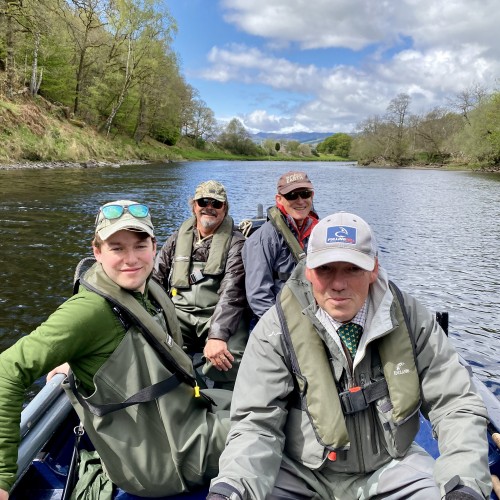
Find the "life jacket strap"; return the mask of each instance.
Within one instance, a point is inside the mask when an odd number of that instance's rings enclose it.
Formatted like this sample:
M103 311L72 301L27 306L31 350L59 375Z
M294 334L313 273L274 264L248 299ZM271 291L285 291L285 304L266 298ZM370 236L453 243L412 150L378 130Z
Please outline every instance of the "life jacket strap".
M368 408L369 404L389 394L387 383L385 379L380 379L363 387L357 386L349 389L349 390L339 393L339 397L344 414L348 415L362 411Z

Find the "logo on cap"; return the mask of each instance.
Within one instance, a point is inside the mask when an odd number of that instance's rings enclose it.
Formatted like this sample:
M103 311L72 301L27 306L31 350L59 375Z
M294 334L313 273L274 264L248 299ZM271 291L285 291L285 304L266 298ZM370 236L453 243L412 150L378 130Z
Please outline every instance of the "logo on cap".
M288 176L286 176L286 183L288 184L292 182L303 180L304 180L304 175L300 173L298 173Z
M356 244L357 229L353 227L347 226L332 226L327 228L326 239L326 244L339 244L337 243L357 245Z

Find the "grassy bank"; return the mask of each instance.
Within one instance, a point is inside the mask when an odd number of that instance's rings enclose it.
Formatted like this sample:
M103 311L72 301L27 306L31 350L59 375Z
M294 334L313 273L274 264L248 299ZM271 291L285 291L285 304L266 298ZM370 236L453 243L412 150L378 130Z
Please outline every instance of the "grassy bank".
M35 100L26 99L15 102L0 100L0 164L6 165L22 162L75 162L102 161L114 162L139 160L144 161L218 160L247 160L334 161L346 160L332 155L317 157L294 157L279 153L275 156L255 157L238 156L219 149L214 144L207 144L206 150L199 150L192 146L188 140L182 139L174 146L169 146L147 138L138 144L132 139L123 135L106 135L98 132L93 128L80 121L67 118L58 107L39 98Z

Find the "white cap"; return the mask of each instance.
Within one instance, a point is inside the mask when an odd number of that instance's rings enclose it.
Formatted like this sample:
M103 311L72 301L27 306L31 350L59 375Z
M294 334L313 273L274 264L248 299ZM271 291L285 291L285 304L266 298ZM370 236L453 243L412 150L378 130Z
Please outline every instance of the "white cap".
M373 271L378 251L375 237L369 225L359 216L345 212L338 212L322 219L314 228L308 243L306 266L312 269L333 262L348 262L368 271Z

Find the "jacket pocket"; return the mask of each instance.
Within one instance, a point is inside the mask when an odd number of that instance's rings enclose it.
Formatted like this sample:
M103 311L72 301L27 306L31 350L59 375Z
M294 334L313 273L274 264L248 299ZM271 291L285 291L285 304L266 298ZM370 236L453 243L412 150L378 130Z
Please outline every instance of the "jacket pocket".
M296 408L290 408L285 428L285 445L284 452L291 458L303 464L312 469L318 469L322 464L324 460L324 452L325 448L318 442L312 425L306 412Z
M419 413L418 408L408 417L404 421L397 425L393 422L392 413L393 413L392 406L388 398L383 398L376 402L376 415L378 419L378 438L381 446L385 446L388 454L394 458L399 458L405 455L414 440L419 428Z

